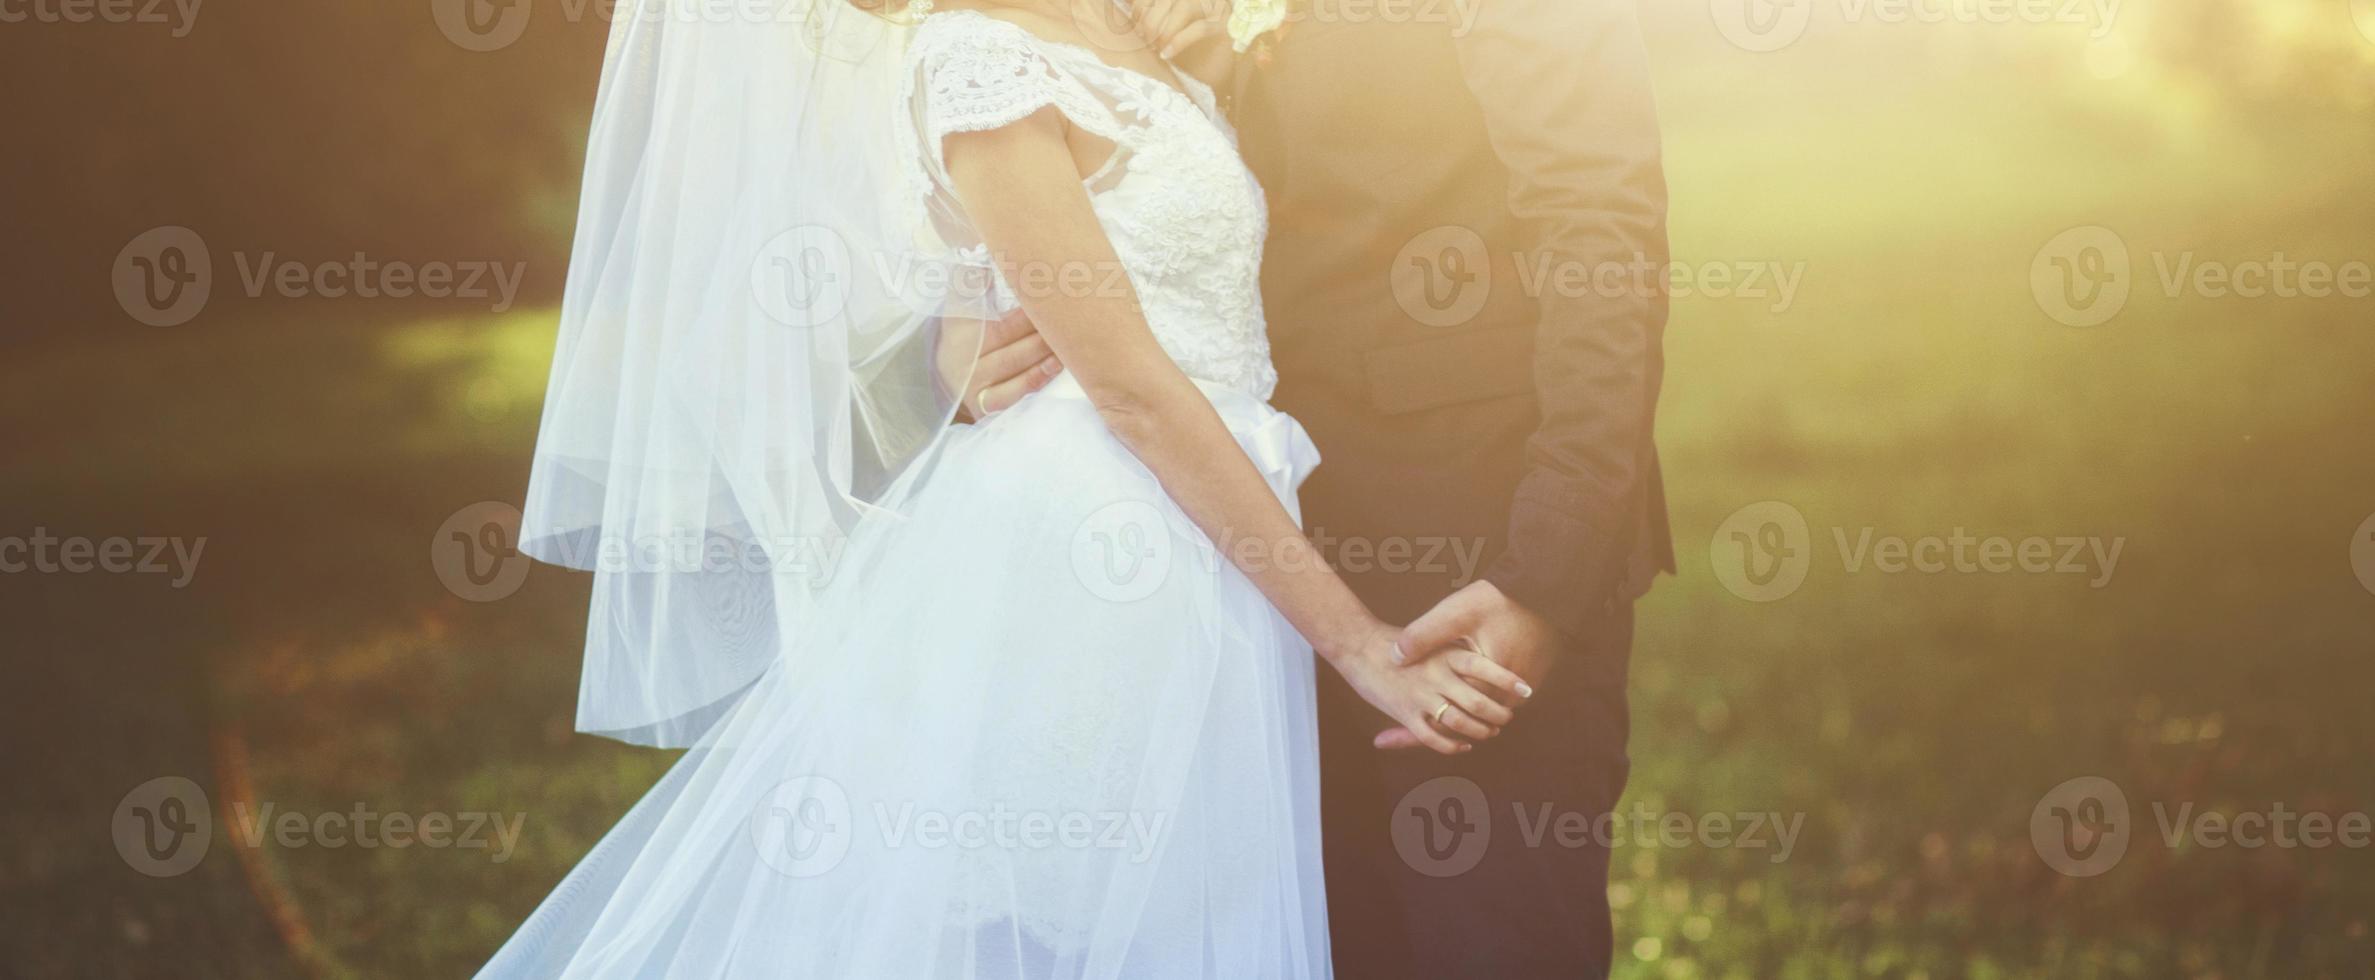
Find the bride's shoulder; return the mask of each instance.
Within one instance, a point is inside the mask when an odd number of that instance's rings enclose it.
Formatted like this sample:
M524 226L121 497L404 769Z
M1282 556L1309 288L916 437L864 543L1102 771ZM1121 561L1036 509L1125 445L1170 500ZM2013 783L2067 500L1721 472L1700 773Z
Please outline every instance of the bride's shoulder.
M910 41L910 101L918 106L925 131L932 134L1000 128L1050 105L1084 131L1118 143L1128 137L1131 127L1115 111L1116 96L1110 79L1092 69L1102 61L1080 45L1048 38L1041 32L1054 30L1049 16L1002 7L986 12L977 3L929 14ZM1061 28L1075 36L1080 28L1065 23Z

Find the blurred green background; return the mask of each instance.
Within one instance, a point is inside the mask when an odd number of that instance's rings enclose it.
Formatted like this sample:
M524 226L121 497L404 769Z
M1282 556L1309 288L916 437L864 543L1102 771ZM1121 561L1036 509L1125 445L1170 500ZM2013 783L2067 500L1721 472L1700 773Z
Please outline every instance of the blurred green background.
M2375 262L2375 4L2330 0L2121 4L2109 23L2010 23L1892 16L1856 1L1749 8L1721 0L1645 9L1666 131L1676 260L1694 268L1776 264L1799 275L1794 295L1694 296L1675 303L1661 425L1683 570L1642 605L1628 811L1803 815L1794 850L1621 844L1612 881L1622 978L2375 977L2375 858L2364 848L2247 847L2161 837L2159 812L2375 811L2375 563L2357 578L2352 540L2375 509L2375 300L2227 295L2161 281L2174 263ZM0 576L12 677L0 714L11 786L0 822L0 946L25 975L447 976L471 971L669 760L570 731L585 582L542 566L505 602L466 603L438 583L427 550L442 522L473 502L519 499L536 424L604 24L540 3L516 44L483 53L452 43L424 3L203 8L185 38L147 24L0 23L14 112L0 394L0 534L147 534L209 539L187 590L150 577ZM213 855L189 876L146 879L106 846L107 814L131 785L165 773L196 777L224 813L237 800L301 811L491 811L526 815L518 851L245 846L218 813ZM239 296L233 255L524 263L517 306L477 303ZM1833 542L1873 534L2122 539L2113 576L1852 571ZM148 328L116 309L107 278L118 248L152 226L198 229L216 256L217 296L190 323ZM2133 808L2127 857L2098 877L2059 874L2030 837L2046 792L2080 775L2116 782ZM2104 324L2065 326L2031 280L2065 230L2103 227L2130 253L2129 300ZM1742 596L1726 518L1775 500L1808 522L1806 580L1772 602ZM1740 34L1742 9L1774 16L1784 34Z

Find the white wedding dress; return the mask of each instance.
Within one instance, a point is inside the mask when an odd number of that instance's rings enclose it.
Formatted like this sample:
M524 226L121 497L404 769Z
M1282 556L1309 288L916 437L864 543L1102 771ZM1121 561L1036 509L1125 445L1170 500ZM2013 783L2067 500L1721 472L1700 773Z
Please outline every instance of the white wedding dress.
M986 423L950 429L929 473L897 502L900 519L864 523L781 655L540 907L485 968L485 976L900 978L1167 978L1217 980L1329 976L1320 856L1313 658L1309 647L1185 516L1066 376ZM1048 106L1119 148L1086 186L1159 342L1206 393L1287 507L1318 456L1299 424L1265 404L1274 384L1257 285L1265 206L1208 89L1187 78L1183 91L981 13L947 11L917 26L909 50L910 182L920 219L953 243L971 240L937 152L944 134L1000 128ZM994 305L1014 305L1002 281Z

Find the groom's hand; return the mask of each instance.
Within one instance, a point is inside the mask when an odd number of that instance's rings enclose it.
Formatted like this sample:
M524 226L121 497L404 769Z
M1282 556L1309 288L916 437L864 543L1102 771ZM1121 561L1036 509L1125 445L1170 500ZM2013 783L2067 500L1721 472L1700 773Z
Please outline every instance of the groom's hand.
M1235 54L1227 39L1227 25L1232 9L1231 0L1141 0L1133 6L1134 33L1160 57L1190 72L1208 85L1218 89Z
M1142 0L1133 6L1135 31L1163 58L1168 60L1203 41L1224 36L1231 5L1223 0Z
M1533 694L1533 687L1547 678L1560 642L1560 633L1549 621L1507 597L1489 581L1479 580L1450 595L1404 630L1397 648L1408 664L1437 656L1452 656L1456 669L1461 658L1482 657L1510 670L1523 681L1505 701L1514 707ZM1406 749L1419 747L1406 730L1392 729L1378 735L1374 744L1380 749Z
M954 318L944 321L932 355L943 391L959 392L962 410L977 422L1016 403L1024 396L1044 386L1062 371L1062 366L1026 314L1019 309L996 322Z

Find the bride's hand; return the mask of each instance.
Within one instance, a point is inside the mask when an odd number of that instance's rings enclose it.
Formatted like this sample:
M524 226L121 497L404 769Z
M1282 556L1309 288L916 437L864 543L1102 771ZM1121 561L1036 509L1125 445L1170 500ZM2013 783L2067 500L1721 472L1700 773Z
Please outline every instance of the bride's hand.
M1482 657L1466 662L1466 675L1452 665L1453 658L1437 657L1404 666L1396 663L1394 645L1399 633L1380 623L1345 645L1329 660L1362 698L1408 730L1420 743L1444 755L1470 751L1475 743L1496 736L1515 716L1505 702L1514 702L1522 678Z

